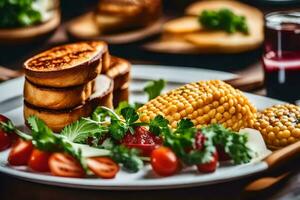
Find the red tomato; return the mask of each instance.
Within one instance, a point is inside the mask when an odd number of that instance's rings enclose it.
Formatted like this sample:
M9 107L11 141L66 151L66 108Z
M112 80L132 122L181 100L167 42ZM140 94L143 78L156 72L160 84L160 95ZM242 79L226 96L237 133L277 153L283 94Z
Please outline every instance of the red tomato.
M48 162L51 155L51 153L42 151L35 148L31 154L30 158L28 162L28 165L32 170L42 172L48 172L50 170L49 167Z
M162 146L154 150L153 151L151 157L151 165L154 171L155 172L159 175L164 176L169 176L175 174L178 170L180 165L177 157L173 151L170 148Z
M8 133L3 130L2 131L0 127L0 151L4 150L9 147L12 144L16 142L18 138L19 138L17 134L13 132ZM9 146L6 147L7 148L2 149L1 148L3 143L5 143L7 138L5 139L1 138L4 136L2 135L6 135L8 136L10 141L9 144L10 142ZM9 121L9 119L3 115L0 114L0 122L5 122ZM4 134L1 133L6 133Z
M121 142L121 143L130 148L136 148L140 150L141 151L141 155L146 156L150 156L153 150L158 146L162 144L162 140L160 137L156 136L145 128L146 127L138 126L140 127L136 127L135 130L134 134L132 134L129 132L126 134Z
M33 146L31 141L27 141L20 139L13 145L13 146L9 154L8 159L9 164L12 165L19 166L23 165L27 165L28 162L33 149Z
M3 122L7 122L9 119L5 116L1 114L0 115L0 121Z
M54 153L50 156L49 161L49 167L52 174L56 176L69 177L80 178L85 176L85 172L78 161L74 158L68 154L62 153Z
M197 166L199 172L208 173L214 172L216 170L218 162L218 155L217 151L213 154L212 158L213 159L209 162L197 165Z
M0 151L2 151L10 147L11 145L11 140L9 135L11 134L5 132L5 131L0 128ZM0 122L7 122L8 120L8 118L0 114Z
M118 172L119 170L119 165L115 163L112 159L105 157L94 157L92 158L88 158L87 161L87 165L90 170L96 175L102 178L109 179L114 178Z
M10 139L9 134L1 130L0 131L0 151L2 151L10 147L11 145L11 137Z

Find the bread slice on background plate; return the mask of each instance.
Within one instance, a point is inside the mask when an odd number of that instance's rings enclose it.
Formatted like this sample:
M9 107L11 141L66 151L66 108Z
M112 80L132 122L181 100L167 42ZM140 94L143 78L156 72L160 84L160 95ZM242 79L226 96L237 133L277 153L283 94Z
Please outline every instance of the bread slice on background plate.
M55 47L39 54L25 61L24 66L26 78L31 82L37 85L57 88L77 86L84 84L96 78L101 71L102 67L106 69L109 64L109 57L107 44L105 42L97 41L90 41L88 42L82 42Z
M24 100L24 117L26 120L29 116L34 115L38 117L44 121L49 127L51 129L55 132L59 132L66 126L76 121L82 117L86 117L90 116L92 112L96 109L97 106L105 106L113 109L113 104L112 100L113 96L113 80L105 75L99 75L95 81L95 91L83 104L70 109L56 110L37 107L32 105Z

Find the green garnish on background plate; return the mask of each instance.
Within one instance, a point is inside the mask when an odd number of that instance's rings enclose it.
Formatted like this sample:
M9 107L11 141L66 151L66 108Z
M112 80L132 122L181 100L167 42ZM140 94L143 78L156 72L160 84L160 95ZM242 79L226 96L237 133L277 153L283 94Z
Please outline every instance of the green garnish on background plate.
M229 33L233 33L240 32L245 34L249 34L249 29L246 20L245 16L236 15L235 13L228 9L224 8L217 11L211 10L205 10L201 12L198 18L198 20L204 28L212 30L223 30Z
M0 0L0 28L11 28L29 26L40 23L42 20L42 16L40 12L34 8L33 4L37 1L35 0Z

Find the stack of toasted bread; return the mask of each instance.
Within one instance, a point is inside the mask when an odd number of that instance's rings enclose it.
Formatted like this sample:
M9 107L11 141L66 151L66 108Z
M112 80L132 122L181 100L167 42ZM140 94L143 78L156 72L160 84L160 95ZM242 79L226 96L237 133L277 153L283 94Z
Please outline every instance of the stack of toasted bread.
M127 61L124 59L111 56L110 64L110 68L106 71L103 71L106 75L114 80L113 101L114 108L115 107L117 107L120 102L124 101L128 101L129 91L129 84L130 78L131 64Z
M24 86L24 118L27 119L30 115L35 115L43 120L53 131L58 132L67 125L83 117L89 116L96 107L100 105L113 108L113 91L123 88L126 82L128 84L129 78L130 64L126 61L120 58L110 57L106 43L99 41L92 41L90 42L83 42L55 47L47 51L41 53L27 60L24 64L25 74L26 78ZM114 88L114 79L116 87Z

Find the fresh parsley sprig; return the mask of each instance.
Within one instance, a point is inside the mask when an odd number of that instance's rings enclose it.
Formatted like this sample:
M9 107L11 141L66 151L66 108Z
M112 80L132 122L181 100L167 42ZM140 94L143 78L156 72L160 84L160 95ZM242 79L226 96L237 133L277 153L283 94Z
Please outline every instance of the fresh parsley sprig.
M201 12L198 18L198 20L204 28L206 28L212 30L223 30L229 33L231 33L240 32L245 34L249 34L249 30L248 25L247 25L245 16L241 16L237 15L230 10L226 8L224 8L217 11L213 10L205 10Z
M247 140L247 136L243 134L237 133L228 129L225 128L221 125L217 124L213 124L209 126L202 129L203 134L207 135L211 135L212 140L215 146L219 146L223 147L225 151L233 160L234 164L239 164L246 163L250 161L252 157L251 154L251 150L246 146Z

